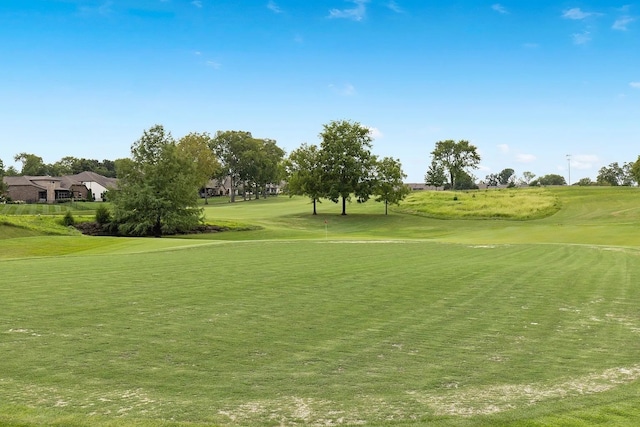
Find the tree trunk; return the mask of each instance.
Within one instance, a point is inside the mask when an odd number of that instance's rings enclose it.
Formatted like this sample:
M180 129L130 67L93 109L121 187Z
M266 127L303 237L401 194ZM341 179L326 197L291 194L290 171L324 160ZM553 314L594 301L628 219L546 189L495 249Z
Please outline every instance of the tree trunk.
M385 200L385 215L388 215L388 202L389 201Z
M235 201L236 186L234 181L232 177L230 180L230 202L232 203L236 202Z
M346 197L343 196L342 199L342 211L341 215L346 215Z
M161 226L161 220L159 215L158 215L155 223L153 229L153 233L154 237L161 237L162 233Z
M313 215L317 215L316 206L316 200L314 197L313 202Z

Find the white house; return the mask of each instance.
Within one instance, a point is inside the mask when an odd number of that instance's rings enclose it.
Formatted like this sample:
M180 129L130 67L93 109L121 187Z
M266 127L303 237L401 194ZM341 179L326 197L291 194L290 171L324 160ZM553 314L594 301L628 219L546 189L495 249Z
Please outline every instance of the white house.
M104 201L107 190L116 186L117 179L113 178L108 178L94 172L89 172L85 171L75 175L71 175L70 177L80 182L86 186L88 190L90 190L96 202L97 201Z

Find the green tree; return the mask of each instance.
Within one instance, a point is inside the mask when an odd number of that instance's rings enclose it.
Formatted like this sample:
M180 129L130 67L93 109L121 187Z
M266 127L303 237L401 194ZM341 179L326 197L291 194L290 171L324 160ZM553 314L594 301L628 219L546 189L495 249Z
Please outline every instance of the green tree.
M498 174L499 180L500 185L505 185L509 184L514 176L515 172L513 169L509 168L505 168Z
M437 141L435 148L431 153L433 161L439 164L449 174L449 184L451 189L456 189L456 178L460 176L463 171L468 174L467 169L476 169L481 159L476 147L465 140L455 141L451 140Z
M536 180L529 184L531 185L567 185L565 178L563 176L556 174L548 174L541 177Z
M594 184L592 180L588 177L584 177L586 178L581 178L577 183L578 186L590 186Z
M533 173L529 171L524 171L522 177L522 181L525 185L529 185L531 181L535 178L536 175Z
M438 187L442 187L446 181L446 176L444 167L441 164L434 160L433 159L425 175L425 184L431 186Z
M6 184L4 181L5 172L4 165L3 161L0 158L0 201L4 201L6 196L6 193L8 189Z
M186 156L180 151L170 133L166 133L162 125L157 125L143 132L142 137L133 144L131 150L131 161L120 162L119 179L117 188L109 193L113 206L113 220L120 234L138 236L153 235L158 237L162 235L189 230L200 224L202 211L197 206L197 192L200 187L200 177L197 172L193 159Z
M601 167L595 180L598 185L618 186L623 185L631 185L631 167L626 165L621 167L616 161L608 166Z
M53 172L52 175L58 176L75 174L83 171L75 172L75 166L79 160L74 157L70 156L66 156L61 159L57 162L51 165L50 166L50 170Z
M461 169L456 176L455 181L455 185L454 190L460 190L479 189L475 181L477 179L473 175Z
M636 183L640 183L640 157L639 155L635 162L631 164L629 172L632 177L635 181Z
M221 165L220 173L217 178L224 179L229 176L230 182L230 201L235 203L235 197L238 186L246 177L248 166L246 160L249 156L246 154L251 151L251 147L254 143L253 138L250 132L238 131L218 131L215 135L211 142L211 147Z
M295 195L300 195L309 197L312 201L313 207L313 215L317 215L316 205L326 194L326 189L323 182L323 169L321 153L316 145L312 145L302 144L299 148L291 152L284 163L285 173L287 181L287 191L290 196Z
M47 175L48 171L47 165L43 161L42 157L36 156L36 155L23 152L23 153L18 154L14 157L14 161L22 163L22 167L20 175L27 176L40 176Z
M182 155L191 160L195 166L195 170L200 187L204 187L210 179L220 174L221 166L211 148L212 139L208 133L198 133L192 132L181 138L178 144L178 148ZM208 204L208 194L205 188L205 204Z
M370 130L359 123L345 120L339 120L323 125L323 130L320 134L321 142L322 159L327 197L335 203L342 201L342 215L346 215L346 203L353 193L359 202L366 202L372 193L372 176L374 165L374 159L371 153L371 139Z
M485 177L485 183L486 185L495 187L495 186L499 185L500 181L500 179L499 175L494 173L495 174L490 174Z
M283 176L282 164L285 151L277 145L275 140L267 139L258 140L259 157L257 172L254 178L256 185L256 199L261 192L265 199L267 195L267 185L272 184L278 184Z
M409 187L402 182L407 176L403 171L400 161L391 157L385 157L381 160L376 162L375 167L375 174L373 188L373 194L376 195L376 202L384 202L385 206L385 215L388 215L388 204L398 204L408 195L410 191Z

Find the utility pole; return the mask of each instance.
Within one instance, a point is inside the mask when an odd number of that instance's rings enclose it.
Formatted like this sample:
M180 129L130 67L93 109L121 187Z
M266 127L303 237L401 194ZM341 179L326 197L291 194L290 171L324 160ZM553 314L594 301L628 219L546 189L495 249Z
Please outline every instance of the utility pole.
M567 154L566 156L568 163L568 184L570 187L571 183L571 154Z

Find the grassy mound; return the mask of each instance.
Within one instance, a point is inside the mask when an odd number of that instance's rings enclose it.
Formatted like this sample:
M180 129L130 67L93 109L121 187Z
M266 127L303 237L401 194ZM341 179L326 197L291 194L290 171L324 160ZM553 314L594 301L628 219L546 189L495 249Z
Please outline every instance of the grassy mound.
M399 210L406 213L416 214L439 219L501 219L526 220L543 218L555 214L560 208L560 203L556 195L545 189L498 189L460 192L444 191L428 191L411 193L401 204Z
M80 234L72 227L63 226L60 221L63 215L12 215L10 216L0 215L0 239L19 237L25 237L39 235L75 235Z

